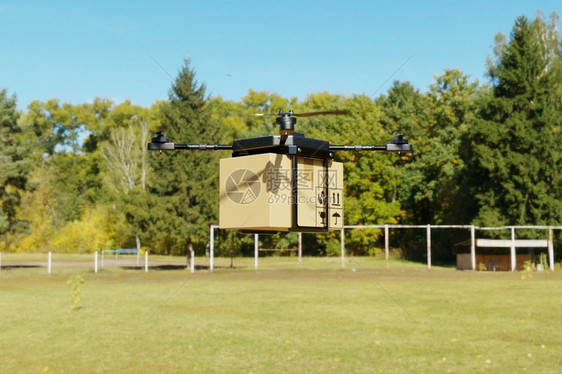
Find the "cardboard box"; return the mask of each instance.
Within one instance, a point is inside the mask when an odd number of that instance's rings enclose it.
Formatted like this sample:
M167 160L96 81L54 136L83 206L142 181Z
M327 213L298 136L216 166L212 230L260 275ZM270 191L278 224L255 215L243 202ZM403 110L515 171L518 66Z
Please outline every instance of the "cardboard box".
M293 190L292 156L284 154L265 153L254 155L220 159L220 206L219 227L223 229L235 229L258 232L273 231L304 231L320 230L324 228L339 229L343 228L343 164L327 159L328 174L324 166L324 160L301 157L297 157L296 194ZM295 215L292 203L296 198L297 208Z

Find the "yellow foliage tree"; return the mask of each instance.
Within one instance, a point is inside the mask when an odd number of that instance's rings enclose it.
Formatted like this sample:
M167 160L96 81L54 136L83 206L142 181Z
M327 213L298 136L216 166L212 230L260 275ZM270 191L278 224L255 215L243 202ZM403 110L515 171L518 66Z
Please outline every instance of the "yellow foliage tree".
M30 221L31 233L21 240L16 250L20 252L46 252L51 251L61 253L88 253L114 247L114 243L118 235L117 230L123 226L118 224L116 214L112 214L111 210L106 207L100 206L88 207L81 215L80 219L66 222L57 215L56 208L57 193L50 182L52 174L45 169L37 168L31 177L38 186L36 190L25 194L22 205L21 218Z
M81 219L69 223L55 233L52 239L51 243L53 251L59 253L91 253L95 251L101 251L111 245L112 233L109 229L108 224L108 214L100 208L94 208L87 211Z

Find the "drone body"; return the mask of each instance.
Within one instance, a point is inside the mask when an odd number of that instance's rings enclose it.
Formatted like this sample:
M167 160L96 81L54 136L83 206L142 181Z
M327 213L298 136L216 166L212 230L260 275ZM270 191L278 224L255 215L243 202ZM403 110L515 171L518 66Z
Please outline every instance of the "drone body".
M294 133L297 113L280 111L276 120L281 130L279 135L237 140L230 145L206 144L173 144L160 132L148 145L148 150L222 150L227 149L232 150L232 158L220 159L220 212L219 227L223 229L236 229L243 232L262 233L272 233L280 231L293 232L325 232L331 229L343 229L344 215L343 163L334 161L334 150L412 152L412 146L399 133L389 144L381 146L365 145L330 145L328 141L307 138L302 134ZM303 113L302 117L319 114L347 114L342 111Z

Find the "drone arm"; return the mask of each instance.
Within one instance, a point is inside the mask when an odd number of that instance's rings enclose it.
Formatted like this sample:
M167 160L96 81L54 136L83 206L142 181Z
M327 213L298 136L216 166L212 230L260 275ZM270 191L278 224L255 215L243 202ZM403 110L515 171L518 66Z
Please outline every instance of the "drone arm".
M386 151L386 146L370 145L330 145L330 150L333 151L343 150L350 151Z
M178 144L167 142L165 143L148 143L148 150L160 151L175 150L233 150L232 145L212 144Z
M160 151L169 150L231 150L233 149L232 145L208 144L176 144L168 141L170 139L164 136L163 131L158 131L156 137L152 137L152 141L148 145L148 150Z
M197 150L231 150L233 149L232 145L214 144L175 144L175 148L174 149Z
M404 139L402 133L401 133L394 136L390 143L385 145L330 145L330 150L333 151L341 150L356 151L376 151L399 152L412 152L413 150L412 145L408 143L408 140Z
M337 151L341 150L350 151L375 151L398 152L412 152L412 146L409 144L403 144L399 145L395 144L388 144L384 145L330 145L330 151Z

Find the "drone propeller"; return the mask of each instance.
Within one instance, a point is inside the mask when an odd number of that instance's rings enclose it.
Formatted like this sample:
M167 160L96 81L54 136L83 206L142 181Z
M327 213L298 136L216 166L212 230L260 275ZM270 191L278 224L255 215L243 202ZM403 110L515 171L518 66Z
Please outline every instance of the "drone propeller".
M251 113L229 114L224 115L227 116L238 116L242 117L247 116L263 117L268 116L279 116L302 117L307 117L319 115L349 115L350 113L349 111L345 110L320 111L315 112L295 113L291 110L284 112L280 109L278 113Z
M296 117L309 117L319 115L347 115L351 113L346 110L335 110L299 113L295 113L291 110L284 112L283 110L279 110L277 114L271 113L260 113L238 114L234 114L234 116L257 116L261 117L266 116L277 116L276 122L279 126L279 130L281 137L281 144L284 144L288 136L294 134L294 129L296 122Z
M294 133L294 127L296 123L296 118L292 117L308 117L318 115L330 115L349 114L349 112L344 110L323 111L315 112L311 112L296 114L291 110L284 112L280 110L277 115L276 122L279 126L279 129L281 137L281 141L283 144L289 134L290 135Z
M315 112L299 113L295 113L291 114L292 116L303 117L307 117L319 115L349 115L350 113L349 111L345 110L334 110L330 111L319 111Z

